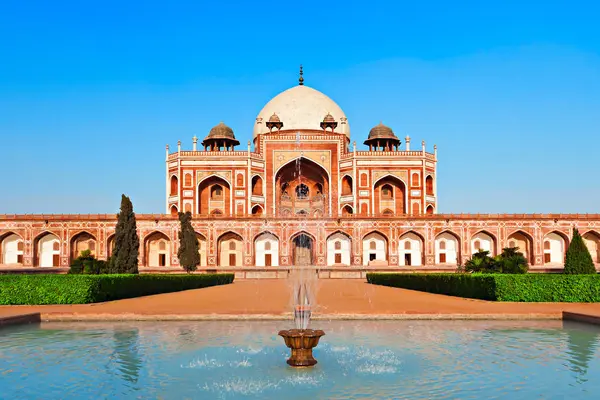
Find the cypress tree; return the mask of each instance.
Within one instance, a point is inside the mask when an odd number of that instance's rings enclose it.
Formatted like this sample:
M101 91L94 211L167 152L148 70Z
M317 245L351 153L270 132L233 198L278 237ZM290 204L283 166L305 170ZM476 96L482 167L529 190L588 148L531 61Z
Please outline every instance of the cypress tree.
M180 244L177 255L180 261L180 265L188 272L195 271L200 263L199 246L197 237L191 223L192 217L191 213L189 212L178 214L181 225L181 229L179 233L179 238Z
M597 274L589 251L577 229L578 228L574 228L572 240L570 245L566 253L564 272L566 274Z
M123 194L122 196L120 212L117 216L118 218L115 235L115 244L112 256L111 256L109 269L110 273L115 273L138 274L139 238L137 228L135 215L131 201L128 197Z

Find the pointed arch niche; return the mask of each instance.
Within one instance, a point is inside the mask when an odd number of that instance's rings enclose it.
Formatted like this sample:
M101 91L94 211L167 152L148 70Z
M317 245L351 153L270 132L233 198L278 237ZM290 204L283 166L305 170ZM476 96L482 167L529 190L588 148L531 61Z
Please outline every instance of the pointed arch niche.
M287 163L278 170L275 175L274 186L274 198L276 213L281 216L292 215L322 216L329 214L330 200L329 194L330 188L329 175L325 169L313 161L303 157L301 157Z
M435 260L436 264L443 264L456 265L460 259L460 243L458 236L446 230L438 235L435 240Z
M227 267L238 266L243 266L243 241L241 236L233 232L227 232L219 237L217 244L218 244L218 265Z
M348 175L346 175L342 178L341 183L341 192L342 196L352 195L353 193L353 185L352 178Z
M472 254L476 253L480 250L488 251L490 256L492 257L496 255L495 245L496 241L492 235L485 231L481 231L472 236L470 249Z
M146 266L149 267L170 267L171 263L170 264L171 243L169 237L164 233L156 231L149 235L144 240L144 246Z
M71 263L75 259L79 257L83 251L89 250L92 256L96 256L97 248L96 249L97 244L96 239L93 235L87 232L83 231L78 233L71 238L70 246L71 250L70 259Z
M231 215L231 209L232 205L231 200L231 188L228 182L222 178L216 176L212 176L202 180L198 186L198 214L205 215L210 215L227 216Z
M259 196L263 196L263 182L262 178L258 175L255 175L252 179L252 195Z
M407 232L400 237L398 250L399 254L399 266L419 266L424 265L424 241L422 237L414 232Z
M533 264L533 240L531 236L523 231L519 230L510 234L507 239L505 243L505 247L512 248L518 248L518 251L522 253L527 260L529 264Z
M256 237L255 242L255 265L263 267L279 266L279 241L276 236L268 232L265 232Z
M23 265L24 242L22 238L18 235L12 232L8 232L0 237L0 264L9 265Z
M363 265L367 266L370 265L387 265L387 238L382 234L378 232L371 232L363 238Z
M329 266L338 265L349 266L351 262L351 240L349 236L341 232L337 232L327 237L327 265Z
M55 234L48 232L44 232L34 240L34 266L45 267L56 267L60 266L61 244L59 238Z
M566 249L567 249L567 239L563 234L555 231L549 233L544 237L543 242L543 261L545 265L551 265L560 266L564 265Z
M403 215L407 213L407 208L406 199L407 195L406 186L400 179L392 176L386 176L376 182L374 186L375 204L375 213L379 215L386 215L391 216L396 215Z

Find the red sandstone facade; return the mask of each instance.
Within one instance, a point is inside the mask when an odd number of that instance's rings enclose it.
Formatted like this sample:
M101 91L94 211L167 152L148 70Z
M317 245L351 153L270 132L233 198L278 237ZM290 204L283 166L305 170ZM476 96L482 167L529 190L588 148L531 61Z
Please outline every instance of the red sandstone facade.
M234 150L238 143L232 130L222 123L214 127L201 144L205 149L198 150L196 137L191 151L182 150L180 142L176 152L166 152L166 215L137 215L141 247L139 262L143 269L172 271L180 269L177 257L179 223L176 216L179 211L191 211L201 247L201 270L235 270L241 276L278 277L292 266L318 266L322 276L362 276L366 270L414 270L453 269L481 248L497 254L505 247L519 246L534 268L561 268L574 226L582 233L596 263L600 262L600 215L438 215L436 181L437 149L427 153L424 141L418 150L410 150L410 137L405 139L405 150L399 149L401 143L390 128L380 124L372 129L366 141L369 151L357 151L355 142L351 144L348 120L336 104L323 94L303 85L282 92L266 105L255 121L253 150L250 143L245 151ZM116 220L115 215L0 215L0 264L12 267L66 267L83 249L90 249L101 260L110 256Z

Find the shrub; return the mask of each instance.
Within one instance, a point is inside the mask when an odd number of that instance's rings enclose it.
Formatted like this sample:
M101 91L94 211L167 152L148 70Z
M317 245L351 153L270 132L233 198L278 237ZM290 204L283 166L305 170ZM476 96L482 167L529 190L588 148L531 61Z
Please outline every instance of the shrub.
M525 302L600 302L600 276L596 275L531 274L414 274L392 273L368 273L367 278L368 283L448 295L486 300Z
M596 270L589 251L577 229L578 228L574 228L572 240L570 245L566 253L564 270L564 274L596 274Z
M495 259L489 256L489 251L482 250L480 249L477 253L473 254L471 258L465 262L464 268L466 272L484 272L491 273L498 272L497 269L500 265L496 261Z
M519 252L517 247L513 248L504 248L501 254L495 257L490 257L488 251L480 250L476 253L467 261L463 267L456 271L460 272L489 273L522 274L528 272L528 263L522 252Z
M523 253L518 251L518 247L509 248L504 248L502 252L499 256L495 257L495 261L498 266L497 270L501 273L508 274L523 274L527 273L529 267L528 262Z
M93 275L56 275L52 274L26 275L0 275L0 304L5 305L79 304L91 303L187 290L232 283L234 279L234 274L205 274L191 275L187 274L173 275L148 274L140 275L135 274Z
M90 250L85 250L81 252L79 257L72 261L69 272L69 274L103 274L108 273L107 263L104 261L95 259Z

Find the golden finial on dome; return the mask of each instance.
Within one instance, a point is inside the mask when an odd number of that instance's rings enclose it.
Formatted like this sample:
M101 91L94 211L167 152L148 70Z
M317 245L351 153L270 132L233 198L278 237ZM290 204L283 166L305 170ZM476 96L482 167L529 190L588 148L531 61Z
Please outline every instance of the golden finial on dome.
M303 68L301 63L300 67L299 80L299 85L303 85L304 83L303 72Z

